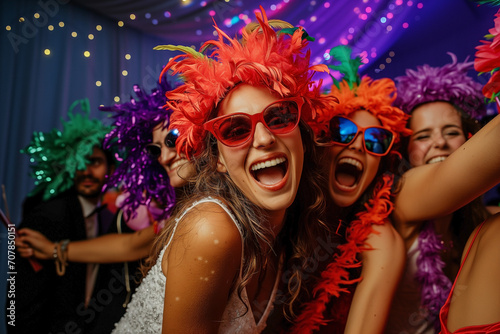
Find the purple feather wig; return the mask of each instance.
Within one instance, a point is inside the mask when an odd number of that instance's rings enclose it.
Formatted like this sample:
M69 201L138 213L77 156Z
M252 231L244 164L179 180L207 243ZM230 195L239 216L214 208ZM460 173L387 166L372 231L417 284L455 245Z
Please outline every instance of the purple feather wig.
M452 59L452 62L441 67L431 67L427 64L417 67L417 70L406 69L406 76L397 77L397 98L393 104L408 114L411 114L415 107L426 102L441 101L449 102L463 111L469 116L478 120L486 115L486 107L482 90L482 85L471 77L467 75L467 72L474 69L474 63L466 61L462 63L457 63L457 58L453 53L448 52Z
M104 143L105 148L113 148L117 151L116 158L120 162L115 171L108 180L106 187L121 187L128 195L121 206L128 217L134 217L136 209L141 205L150 206L152 199L164 209L160 219L167 218L170 214L175 203L175 192L163 167L146 153L145 146L151 142L153 129L160 124L167 128L171 111L163 108L166 102L165 93L172 88L166 80L162 80L152 92L148 94L136 84L132 87L138 99L131 97L130 102L98 108L102 111L112 112L114 129L105 136Z

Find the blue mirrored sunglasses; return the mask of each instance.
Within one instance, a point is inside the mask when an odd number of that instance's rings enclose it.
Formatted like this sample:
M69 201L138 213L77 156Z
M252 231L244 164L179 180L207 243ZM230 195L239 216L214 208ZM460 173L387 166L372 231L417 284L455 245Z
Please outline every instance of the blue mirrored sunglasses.
M327 132L316 137L317 144L321 146L330 146L335 145L346 146L352 144L360 132L363 136L363 144L366 151L370 154L377 156L383 156L388 154L394 142L395 137L392 131L383 127L379 126L360 127L350 119L339 116L334 116L329 123L329 129Z

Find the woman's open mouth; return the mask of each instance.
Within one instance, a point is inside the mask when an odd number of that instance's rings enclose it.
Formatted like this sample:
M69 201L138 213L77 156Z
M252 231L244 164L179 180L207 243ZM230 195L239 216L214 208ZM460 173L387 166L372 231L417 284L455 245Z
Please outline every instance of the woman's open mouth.
M284 180L288 170L288 159L284 156L278 157L256 163L250 167L251 173L254 179L259 183L265 186L277 186Z
M361 176L363 172L363 166L360 161L352 158L345 157L340 159L337 164L335 170L335 179L339 185L346 189L353 188L357 185Z

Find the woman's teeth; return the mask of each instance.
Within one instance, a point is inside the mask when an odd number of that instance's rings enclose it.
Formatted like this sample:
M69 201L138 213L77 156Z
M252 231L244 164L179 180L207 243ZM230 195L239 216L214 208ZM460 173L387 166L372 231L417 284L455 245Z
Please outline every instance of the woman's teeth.
M178 167L178 166L188 162L188 160L186 159L180 159L176 161L170 166L171 171L172 170Z
M441 157L436 157L431 159L426 163L429 164L445 161L444 160L447 158L444 156L439 156Z
M349 164L356 167L360 172L363 168L362 164L358 161L358 160L346 157L339 160L338 164Z
M286 161L287 160L283 157L279 157L281 158L278 158L270 160L263 162L258 163L252 166L251 169L253 171L257 171L257 170L269 167L272 167L282 163Z

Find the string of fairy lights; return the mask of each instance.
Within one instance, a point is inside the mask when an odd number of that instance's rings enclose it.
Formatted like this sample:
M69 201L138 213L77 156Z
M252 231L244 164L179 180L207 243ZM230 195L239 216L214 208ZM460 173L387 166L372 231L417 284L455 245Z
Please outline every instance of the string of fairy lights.
M376 21L383 33L388 34L397 29L409 29L409 22L398 23L395 27L395 20L399 14L403 12L403 7L415 7L420 10L424 7L423 3L412 0L395 0L380 11L380 0L362 0L354 3L351 11L352 19L341 33L333 37L326 35L318 35L315 42L323 51L315 56L312 63L329 63L331 48L339 44L350 45L362 31L363 23L372 20ZM30 23L52 32L58 29L65 29L72 38L86 38L91 41L97 38L99 33L103 31L103 25L97 24L90 31L80 32L75 29L68 27L64 21L50 24L44 12L36 12L18 18L19 27L14 27L19 30L23 24ZM298 24L304 26L307 31L309 26L319 28L320 14L330 10L336 10L336 3L332 0L328 1L310 0L309 5L317 9L304 14L309 16L300 20ZM226 28L237 27L242 28L252 20L253 16L248 13L240 13L240 14L225 18L222 23ZM148 12L141 15L153 25L158 25L160 20L170 20L174 15L171 10L158 13L152 13ZM379 58L377 47L368 46L359 53L365 65ZM279 12L291 4L292 0L284 0L266 7L269 16L278 16ZM379 59L380 63L375 70L377 73L384 70L393 60L396 51L389 51L384 59ZM138 18L135 13L130 13L127 19L117 21L116 25L120 28L126 26L128 20L132 22ZM214 18L217 14L217 10L213 8L208 8L207 1L202 1L197 4L201 7L207 7L206 15ZM49 57L53 52L50 47L45 47L41 50L43 55ZM89 58L93 56L88 48L81 53L84 58ZM186 0L180 2L181 6L191 6L196 2ZM129 76L129 71L124 67L119 73L124 77ZM128 52L121 56L128 61L132 59L132 53ZM203 35L203 30L198 28L193 31L197 36ZM96 80L94 84L98 87L104 86L102 80ZM9 32L15 30L13 26L7 25L4 29ZM120 102L120 96L114 96L114 102ZM42 22L46 22L45 27ZM315 30L322 31L320 28Z

